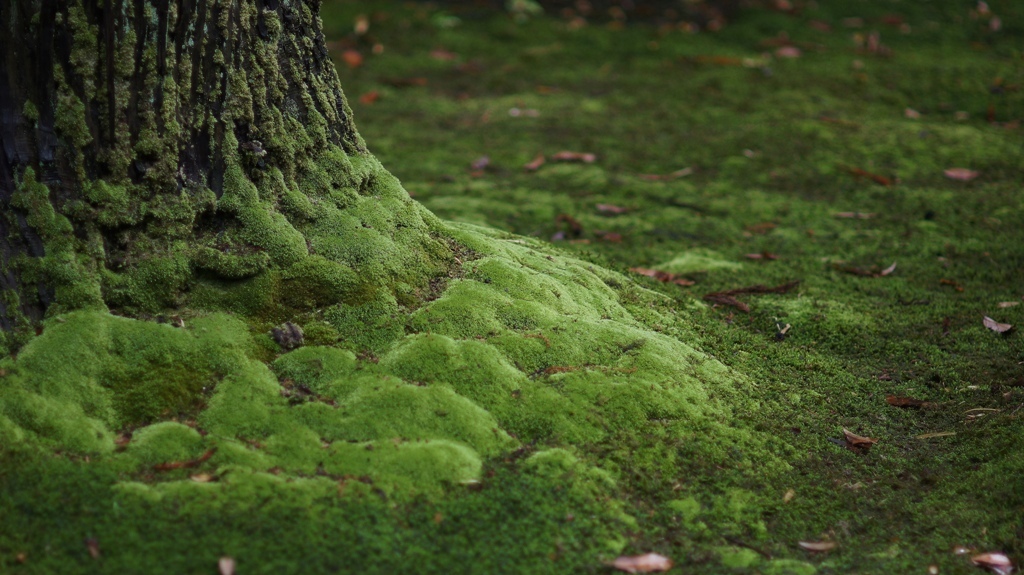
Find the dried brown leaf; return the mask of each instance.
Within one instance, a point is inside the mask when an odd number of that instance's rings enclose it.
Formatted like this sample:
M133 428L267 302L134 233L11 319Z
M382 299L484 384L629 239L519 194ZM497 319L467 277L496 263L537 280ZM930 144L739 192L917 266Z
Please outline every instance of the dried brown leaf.
M752 294L785 293L796 287L800 284L799 280L776 286L770 287L759 284L751 286L718 292L708 295L729 295Z
M363 64L364 58L360 51L350 49L344 51L342 54L342 59L347 66L352 69L359 67Z
M799 541L798 544L801 548L811 551L818 552L825 552L833 549L838 545L832 541Z
M997 304L999 308L1007 308L1016 306L1020 304L1020 302L1016 301L1003 301L1005 302L1000 302Z
M99 544L97 539L91 537L85 539L84 542L87 548L89 555L94 559L99 559L101 555Z
M754 235L763 235L769 232L777 227L777 224L773 222L763 222L761 223L755 224L747 226L743 229L747 232Z
M878 442L879 439L867 437L857 435L845 428L842 429L847 442L853 446L859 446L868 447Z
M524 169L528 171L536 171L546 162L544 154L538 154L534 159L523 166Z
M980 172L964 168L950 168L945 170L944 171L944 175L950 179L964 182L973 180L979 176Z
M903 408L930 408L936 405L933 403L913 398L889 394L886 397L886 402L891 406Z
M780 46L775 52L776 57L781 58L798 58L802 55L802 51L798 47L794 46Z
M561 151L551 156L552 161L579 161L585 163L594 163L596 160L596 155L592 153L587 153L567 151Z
M1011 324L1000 323L987 316L984 316L983 321L984 326L989 329L998 333L1005 333L1014 328Z
M616 569L630 573L641 573L662 572L667 571L672 568L673 563L669 558L655 553L648 553L648 554L637 556L622 556L615 559L612 564Z
M597 237L603 241L614 243L618 243L622 242L623 236L619 233L600 230L593 232Z
M660 270L645 268L635 267L633 268L629 268L629 271L642 275L656 279L662 282L670 282L682 286L687 286L694 285L695 281L680 277L674 274Z
M365 105L370 105L376 102L380 97L380 92L375 90L362 94L359 98L359 102Z
M849 172L855 176L869 179L880 185L887 186L891 186L895 183L892 178L869 172L859 168L848 168Z
M234 559L230 557L221 557L218 562L218 569L220 575L234 575L235 571L236 563Z
M435 59L443 61L448 61L456 59L458 56L457 54L442 48L436 48L430 52L430 56Z
M628 209L623 207L611 204L597 204L596 208L599 212L603 213L612 214L623 214L628 212Z
M1005 554L998 552L990 552L972 556L971 558L972 564L985 568L998 575L1009 575L1014 572L1014 567L1011 561Z
M919 119L921 116L920 112L911 108L907 107L904 111L904 116L909 119Z
M896 262L893 262L890 266L882 270L879 274L881 276L886 276L891 274L896 268Z
M491 162L489 156L483 155L478 158L471 163L471 168L478 171L483 170L489 166Z
M750 307L745 303L738 300L732 296L719 293L712 293L704 296L703 299L711 303L722 305L735 307L741 311L746 312L750 312Z
M940 285L947 285L951 286L958 292L963 292L965 288L960 284L954 280L944 278L939 280Z

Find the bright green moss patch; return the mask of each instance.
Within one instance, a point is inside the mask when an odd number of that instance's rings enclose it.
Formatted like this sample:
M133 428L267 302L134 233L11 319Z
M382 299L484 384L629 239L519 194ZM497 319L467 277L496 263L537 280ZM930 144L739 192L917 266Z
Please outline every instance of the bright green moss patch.
M961 6L839 2L790 15L754 10L715 35L642 27L572 29L550 18L521 25L499 18L444 29L436 7L328 3L325 23L348 35L357 12L367 14L384 54L367 53L363 68L340 71L349 97L378 90L378 102L356 105L367 139L404 186L370 154L325 143L332 118L317 113L303 126L288 107L257 113L279 86L261 82L274 66L231 78L233 118L257 123L262 147L229 149L223 195L203 189L142 203L131 186L95 184L79 205L47 211L49 190L26 172L15 200L48 242L46 264L15 262L23 272L61 280L94 311L54 310L38 336L24 322L19 353L0 362L0 572L213 572L218 558L231 555L246 572L600 572L617 553L660 552L689 573L904 573L936 563L944 574L975 569L950 550L959 545L1022 556L1019 338L986 330L982 315L1020 326L1024 305L999 306L1021 298L1019 170L1020 53L1010 40L1022 24L1000 4L1006 35L986 33ZM751 313L702 301L707 292L802 280L787 294L742 295ZM552 162L528 173L522 164L563 149L596 153L596 164ZM768 58L761 42L782 32L806 49L798 59ZM877 29L893 56L856 52L853 35ZM655 268L696 280L689 288L634 274L629 267ZM304 344L291 351L270 334L287 321L303 329ZM73 218L95 218L111 238L65 234ZM842 447L843 427L880 441L865 453ZM927 409L900 409L885 403L889 393L929 401ZM949 180L941 171L958 165L982 172L972 183ZM839 545L830 553L808 554L796 542L828 539ZM235 219L221 230L206 231L201 222L218 213ZM909 34L883 24L892 11L903 11ZM454 63L429 57L440 46L459 54ZM396 80L421 77L428 85L396 89ZM281 34L275 14L264 12L269 36ZM484 153L492 162L479 174L467 167ZM96 538L103 558L91 559L84 538ZM198 246L181 242L197 226L205 231ZM145 234L110 230L152 221ZM843 28L848 16L864 16L865 29ZM406 195L406 187L428 208L457 224L444 223ZM117 254L117 263L98 269L105 249ZM302 105L329 97L315 85ZM857 170L900 181L886 187ZM811 18L831 24L830 34L809 25ZM138 145L159 150L154 133ZM896 261L893 274L870 276ZM286 159L260 168L263 157Z

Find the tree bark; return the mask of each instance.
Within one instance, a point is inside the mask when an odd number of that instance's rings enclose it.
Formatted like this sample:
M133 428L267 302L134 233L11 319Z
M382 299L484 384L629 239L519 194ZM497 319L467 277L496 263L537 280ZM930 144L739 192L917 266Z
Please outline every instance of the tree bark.
M305 293L323 287L340 301L363 301L383 287L411 301L429 291L429 279L448 270L452 256L432 217L410 200L400 186L369 154L357 131L322 36L317 0L14 0L0 4L2 71L0 75L0 235L0 324L8 349L18 345L44 316L75 309L103 307L128 315L171 313L185 308L217 305L193 295L198 285L231 291L263 277L276 302L249 309L266 321L276 321L301 308L315 308L325 296ZM304 278L303 298L285 283Z

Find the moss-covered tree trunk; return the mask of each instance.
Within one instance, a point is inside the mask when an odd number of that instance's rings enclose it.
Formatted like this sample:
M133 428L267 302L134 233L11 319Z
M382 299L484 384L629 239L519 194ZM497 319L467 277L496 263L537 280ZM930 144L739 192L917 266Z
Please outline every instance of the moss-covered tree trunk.
M410 201L397 183L365 150L323 41L316 0L13 0L0 5L2 72L0 76L0 191L2 247L0 251L0 322L7 347L19 345L45 315L78 308L107 308L125 315L172 314L184 307L236 307L271 323L324 302L367 300L383 285L400 297L415 298L428 288L429 278L444 270L450 255L445 243L434 239L429 215ZM229 295L262 276L259 290ZM299 278L304 289L289 288L288 281Z

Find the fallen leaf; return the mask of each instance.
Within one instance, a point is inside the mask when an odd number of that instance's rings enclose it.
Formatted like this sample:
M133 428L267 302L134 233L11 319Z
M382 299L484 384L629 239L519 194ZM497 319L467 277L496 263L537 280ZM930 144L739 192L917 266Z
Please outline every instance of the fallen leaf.
M838 218L855 219L868 219L872 218L876 215L875 213L855 212L839 212L834 214L834 217Z
M683 58L686 60L701 64L709 64L723 66L743 66L743 59L738 57L724 56L717 56L699 55L691 58Z
M808 24L816 30L823 32L830 32L832 28L831 25L826 22L818 20L811 20Z
M1011 330L1014 327L1010 324L1000 323L987 316L984 316L983 321L984 326L989 329L998 333L1005 333Z
M437 48L428 53L432 58L443 61L448 61L456 59L458 56L457 54L442 48Z
M997 304L999 308L1007 308L1016 306L1020 304L1020 302L1016 301L1003 301L1005 302L1000 302Z
M342 59L349 68L353 69L362 65L364 60L363 55L359 51L350 49L344 51L342 54Z
M360 15L356 17L354 24L353 31L358 35L363 35L368 31L369 27L369 20L366 15Z
M779 256L770 252L765 251L758 253L751 253L745 254L745 257L749 259L760 260L775 260L779 258Z
M541 154L535 157L534 159L523 166L525 170L530 171L535 171L539 169L545 162L545 155Z
M877 266L873 266L869 269L852 266L844 266L837 264L833 265L837 270L847 273L864 277L883 277L891 274L895 270L896 264L895 261L892 265L880 271Z
M911 108L907 107L904 111L904 116L909 119L919 119L921 116L920 112Z
M790 501L794 498L796 494L795 490L791 489L788 489L785 493L783 497L783 501L784 503L788 503Z
M667 571L672 568L673 563L669 558L655 553L648 553L648 554L637 556L622 556L615 559L611 565L617 569L630 573L641 573L662 572Z
M375 90L362 94L359 98L360 103L367 105L373 104L375 102L380 98L380 93Z
M877 443L879 439L867 437L857 435L845 428L842 429L847 442L848 443L853 446L860 447L869 447Z
M95 538L90 537L85 539L84 542L87 548L89 555L94 559L99 559L101 556L98 540Z
M734 295L751 294L785 293L799 285L800 281L798 280L789 283L771 287L758 284L757 285L706 294L702 297L706 301L718 304L732 306L744 312L749 312L750 309L748 305L735 299Z
M490 163L490 159L488 155L483 155L478 158L472 162L471 167L474 170L483 170L488 167Z
M599 212L618 215L628 212L628 209L623 207L611 204L597 204L596 208Z
M633 268L629 268L629 271L642 275L653 278L666 283L673 283L682 286L686 286L695 285L694 281L683 278L671 273L660 270L645 268L635 267Z
M802 51L798 47L794 46L783 46L778 48L775 52L776 57L783 58L798 58L802 55Z
M567 151L561 151L551 156L552 161L580 161L584 163L594 163L596 160L596 155L591 153L586 153Z
M751 286L718 292L714 292L718 294L730 295L749 294L786 293L800 284L799 280L776 286L770 287L759 284Z
M745 231L753 235L763 235L767 233L777 227L777 224L773 222L765 222L751 225L744 227Z
M799 541L798 544L801 548L811 551L818 552L825 552L833 549L838 545L834 542L830 541Z
M608 242L614 243L618 243L623 240L623 236L619 233L613 232L601 231L600 230L593 232L602 240Z
M900 396L890 394L886 396L886 402L891 406L903 408L930 408L936 405L934 403L908 397Z
M953 287L957 292L964 292L964 287L957 282L953 280L943 278L939 280L940 285L949 285Z
M967 182L973 180L979 176L980 172L964 168L951 168L944 170L944 175L948 178L954 180Z
M195 474L190 476L191 480L197 483L207 483L213 481L213 475L206 473Z
M894 185L894 180L888 177L866 171L859 168L848 168L848 171L855 176L869 179L879 184L887 187Z
M583 229L581 223L570 215L562 213L556 217L556 223L559 224L565 223L568 229L562 233L565 237L574 238L578 238L582 235Z
M219 575L234 575L235 571L236 563L234 559L230 557L221 557L218 562Z
M971 558L972 564L985 568L998 575L1009 575L1014 571L1014 567L1011 561L1005 554L998 552L990 552L972 556Z
M741 311L746 312L750 312L750 307L745 303L738 300L733 296L721 294L707 294L702 298L706 301L717 304L735 307Z

